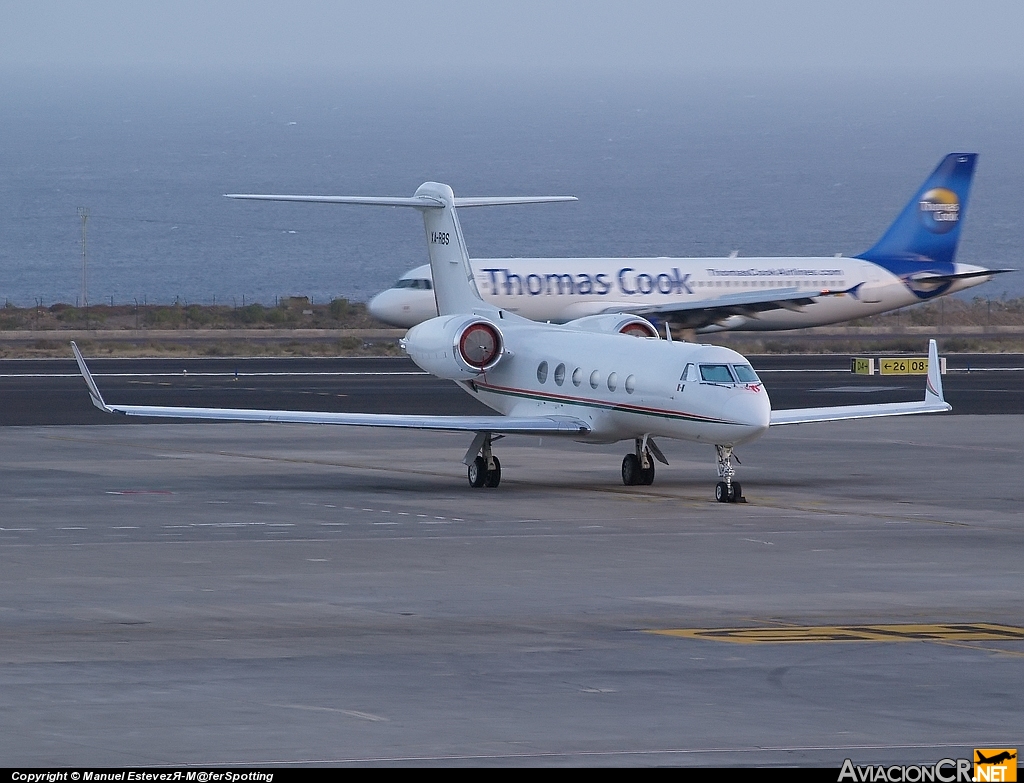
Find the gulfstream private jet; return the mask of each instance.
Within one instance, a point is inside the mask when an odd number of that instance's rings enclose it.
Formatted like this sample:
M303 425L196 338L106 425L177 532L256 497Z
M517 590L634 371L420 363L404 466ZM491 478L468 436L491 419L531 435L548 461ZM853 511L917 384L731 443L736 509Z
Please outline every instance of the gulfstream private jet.
M410 329L400 344L416 364L427 372L452 381L502 416L444 416L122 405L105 401L76 345L71 344L94 405L109 414L207 420L307 423L459 431L473 434L464 459L472 487L498 487L502 468L492 445L504 435L562 436L589 443L631 442L632 449L621 462L621 476L625 485L652 484L655 460L668 464L655 439L672 438L715 446L717 458L716 500L729 503L743 497L732 463L733 448L764 435L771 426L848 419L949 411L943 396L935 341L930 342L926 389L923 401L773 411L766 390L748 361L737 352L722 347L661 339L651 322L639 316L613 313L585 316L560 325L535 323L486 301L479 295L457 215L457 208L574 200L570 197L459 198L448 185L427 181L410 198L250 195L230 196L245 199L410 207L422 212L439 315Z
M799 328L835 323L889 311L975 286L1006 270L956 263L955 257L977 155L969 152L946 155L875 247L856 257L621 258L536 258L470 259L474 279L484 299L496 307L534 320L563 323L588 315L625 312L704 333L728 330L761 331ZM388 323L408 328L437 315L429 264L406 272L391 289L381 292L367 304L371 314Z

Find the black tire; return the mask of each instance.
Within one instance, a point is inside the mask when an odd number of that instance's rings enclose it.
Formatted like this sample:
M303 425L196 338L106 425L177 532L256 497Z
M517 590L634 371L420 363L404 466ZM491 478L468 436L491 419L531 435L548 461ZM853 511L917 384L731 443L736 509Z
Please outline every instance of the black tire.
M635 454L628 454L623 458L621 472L624 485L631 486L639 484L641 480L641 470L640 463Z
M479 488L484 486L487 479L488 472L486 462L480 455L468 467L468 480L471 487L475 488Z
M743 499L742 490L740 483L734 481L732 484L733 496L730 502L737 502Z
M494 469L487 471L484 486L488 488L495 488L499 486L501 478L501 468L499 459L497 457L493 457Z
M715 494L716 501L723 503L731 502L732 498L732 493L730 493L728 485L723 481L716 483Z
M653 484L655 476L655 467L652 461L647 469L641 469L640 484L648 486Z

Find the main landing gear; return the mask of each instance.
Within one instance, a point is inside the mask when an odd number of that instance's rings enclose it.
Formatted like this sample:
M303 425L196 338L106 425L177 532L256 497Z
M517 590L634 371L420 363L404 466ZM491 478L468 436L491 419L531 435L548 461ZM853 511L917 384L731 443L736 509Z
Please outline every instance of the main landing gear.
M633 454L628 454L623 458L621 472L623 483L628 486L653 484L655 473L654 459L656 458L664 464L668 464L666 459L652 439L645 434L644 438L635 438L635 450Z
M715 493L716 500L722 503L745 502L740 483L733 480L735 472L732 466L733 446L716 445L718 475L721 480L716 484Z
M501 478L501 465L497 457L493 456L491 448L492 438L491 433L478 433L466 454L464 461L468 468L468 480L471 487L476 488L486 487L495 488L499 486Z

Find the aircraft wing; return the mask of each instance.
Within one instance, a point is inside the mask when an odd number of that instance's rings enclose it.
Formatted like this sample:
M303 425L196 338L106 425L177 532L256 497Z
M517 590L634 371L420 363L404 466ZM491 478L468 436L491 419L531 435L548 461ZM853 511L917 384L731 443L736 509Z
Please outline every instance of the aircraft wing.
M855 419L943 412L951 410L952 406L945 402L941 382L940 366L936 342L933 338L929 343L928 370L924 400L920 402L890 403L810 408L771 411L770 426Z
M451 431L485 432L507 434L556 434L573 435L588 432L591 425L580 419L568 416L509 417L499 416L445 416L273 410L130 405L112 404L105 401L76 344L71 342L73 351L95 407L108 413L132 416L229 421L323 424Z
M646 316L651 315L660 316L686 328L701 328L721 323L732 316L738 315L752 317L770 310L785 309L797 311L803 306L813 304L817 296L829 295L829 290L810 291L793 288L765 290L722 295L711 300L705 299L689 302L682 301L655 305L638 305L634 303L617 303L604 308L603 313L616 313L620 312Z

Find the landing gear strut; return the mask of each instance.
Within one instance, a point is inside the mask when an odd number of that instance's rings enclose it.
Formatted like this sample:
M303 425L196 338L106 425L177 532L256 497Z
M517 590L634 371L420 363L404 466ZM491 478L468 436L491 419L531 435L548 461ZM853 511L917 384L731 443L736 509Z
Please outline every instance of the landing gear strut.
M464 463L468 465L468 480L471 487L476 488L484 487L493 488L499 486L501 478L501 468L500 461L491 453L492 437L490 433L478 433L464 459Z
M621 472L623 483L628 486L639 485L653 485L655 474L654 457L649 446L657 449L653 442L646 437L635 439L635 452L627 455L623 458Z
M735 472L732 466L733 446L716 445L718 475L721 480L717 484L715 490L716 501L724 503L737 502L745 502L739 482L734 481Z

